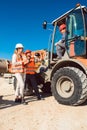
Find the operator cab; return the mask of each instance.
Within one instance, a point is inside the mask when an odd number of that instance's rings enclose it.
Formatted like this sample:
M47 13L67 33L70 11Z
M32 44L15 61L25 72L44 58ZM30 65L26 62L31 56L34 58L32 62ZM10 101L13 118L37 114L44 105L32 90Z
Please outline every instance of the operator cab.
M61 35L59 31L59 26L64 23L65 25L66 23L66 35L65 40L66 50L69 57L78 56L82 56L87 57L87 50L86 52L87 48L86 50L87 46L86 47L87 41L86 42L87 33L87 8L85 6L77 5L77 7L76 7L73 9L72 9L52 22L52 23L54 27L54 29L52 39L51 56L51 60L52 62L54 58L53 55L55 55L56 52L55 47L55 43L59 40L61 39ZM84 40L81 39L81 37L84 37Z

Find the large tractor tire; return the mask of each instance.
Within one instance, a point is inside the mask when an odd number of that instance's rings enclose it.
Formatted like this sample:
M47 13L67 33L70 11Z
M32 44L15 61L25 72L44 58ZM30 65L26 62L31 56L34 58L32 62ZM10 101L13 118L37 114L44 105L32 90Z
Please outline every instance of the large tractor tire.
M27 85L26 83L24 90L24 94L25 96L29 96L33 94L33 89L31 85ZM13 81L14 90L16 90L17 84L17 80L15 76L14 78L14 83Z
M65 68L61 68L58 70L57 71L54 75L52 79L51 88L52 93L56 100L60 103L66 105L75 105L73 106L81 104L84 102L85 102L87 94L87 80L86 76L81 70L74 67L63 67Z

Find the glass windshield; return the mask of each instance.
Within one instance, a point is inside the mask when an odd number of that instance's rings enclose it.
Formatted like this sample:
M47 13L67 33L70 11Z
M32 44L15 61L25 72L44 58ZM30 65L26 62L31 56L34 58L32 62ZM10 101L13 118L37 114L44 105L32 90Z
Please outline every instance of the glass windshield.
M85 22L85 23L86 35L87 37L87 12L84 12Z
M57 25L56 28L54 38L54 53L56 53L56 46L55 45L61 38L62 37L60 31L59 32L59 27Z
M76 36L83 36L84 34L84 27L82 15L80 8L79 10L74 11L76 12L71 13L67 19L67 30L68 32L67 39L70 39Z
M84 34L84 25L82 15L81 10L77 10L77 12L72 14L75 16L75 21L77 21L73 23L77 23L76 24L74 32L74 35L83 36Z
M73 38L80 36L84 36L85 32L84 34L85 30L84 29L84 24L85 24L83 19L82 10L80 9L76 9L78 10L75 10L69 14L68 18L67 19L67 23L66 21L67 25L67 32L66 41L66 45L68 48L68 52L70 55L70 49L71 41L68 39L71 39L74 43L74 54L77 55L85 55L86 52L85 49L86 51L85 46L85 42L80 40L81 39L74 39L73 41Z

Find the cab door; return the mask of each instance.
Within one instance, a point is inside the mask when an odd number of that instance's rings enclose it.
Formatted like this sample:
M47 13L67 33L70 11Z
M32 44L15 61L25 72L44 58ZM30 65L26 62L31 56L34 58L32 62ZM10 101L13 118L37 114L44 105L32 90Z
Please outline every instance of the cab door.
M78 8L80 9L77 9L70 13L67 18L66 23L67 27L66 44L67 50L70 57L73 56L82 56L86 55L86 42L85 40L81 40L81 36L82 36L86 37L86 33L85 24L84 16L82 10L83 9ZM74 52L71 52L72 51Z

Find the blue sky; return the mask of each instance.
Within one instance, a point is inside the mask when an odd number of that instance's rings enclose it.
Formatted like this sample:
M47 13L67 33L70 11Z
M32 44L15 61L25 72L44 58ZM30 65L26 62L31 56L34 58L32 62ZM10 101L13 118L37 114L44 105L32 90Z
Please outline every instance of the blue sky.
M16 43L20 42L23 43L24 47L24 50L29 49L33 51L33 50L37 50L41 49L48 48L48 42L49 36L51 32L47 30L43 30L42 25L43 21L46 20L49 22L51 22L55 19L61 15L74 7L77 3L81 3L81 5L83 5L87 6L87 0L0 0L0 58L9 59L11 59L15 48Z

